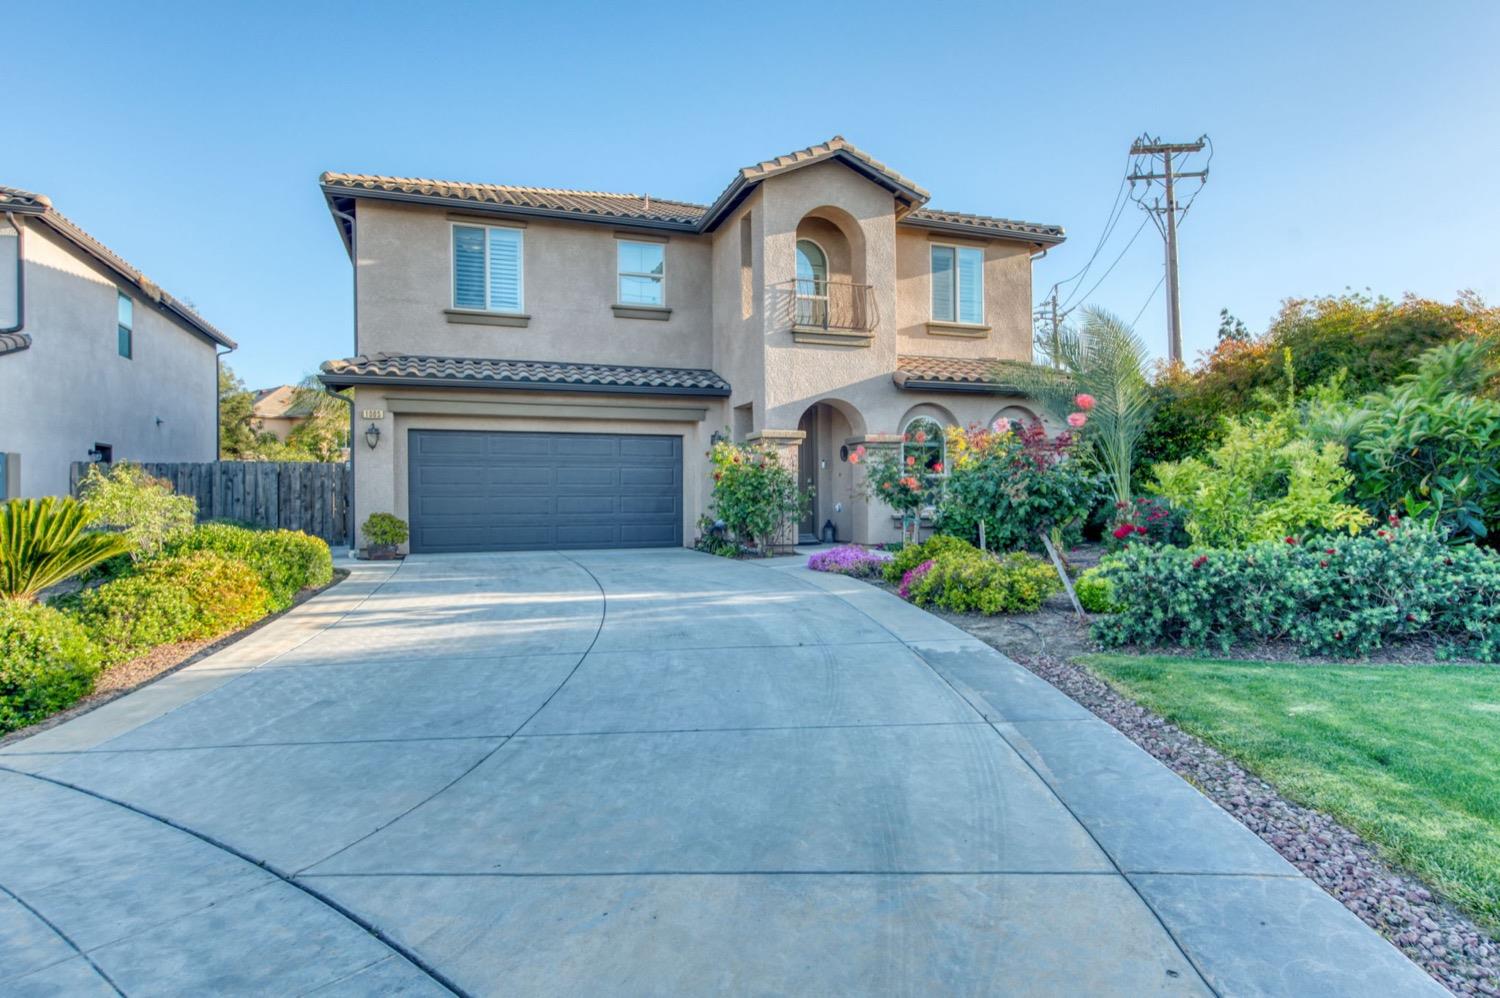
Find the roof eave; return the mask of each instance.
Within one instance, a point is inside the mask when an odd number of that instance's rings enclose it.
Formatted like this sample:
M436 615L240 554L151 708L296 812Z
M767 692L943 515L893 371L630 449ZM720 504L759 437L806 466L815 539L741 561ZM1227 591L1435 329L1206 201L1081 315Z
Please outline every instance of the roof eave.
M441 195L416 194L398 191L375 190L323 183L321 187L333 211L333 198L381 200L453 208L461 207L465 212L512 218L544 218L625 227L688 233L700 232L699 223L660 219L646 219L624 215L591 214L584 212L487 203ZM350 240L346 237L346 248Z
M1019 242L1041 246L1059 245L1067 239L1065 233L1035 233L1011 229L1003 229L974 224L933 219L913 218L909 215L899 220L899 225L939 232L948 232L991 239Z
M480 390L541 391L627 395L645 395L687 397L726 397L730 395L730 388L703 388L652 386L631 386L544 382L506 382L466 378L410 377L382 375L354 375L324 372L317 377L326 386L335 390L361 385L397 387L408 385L431 387L459 387Z
M989 394L1026 397L1026 393L1016 386L999 383L981 382L959 382L903 377L900 371L892 378L898 389L910 391L951 392L971 394Z

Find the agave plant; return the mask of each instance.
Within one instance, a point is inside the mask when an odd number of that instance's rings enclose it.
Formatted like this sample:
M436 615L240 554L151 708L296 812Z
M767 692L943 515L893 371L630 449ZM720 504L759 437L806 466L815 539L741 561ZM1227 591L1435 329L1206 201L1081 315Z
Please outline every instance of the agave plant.
M129 549L130 543L120 534L92 532L87 529L88 515L85 506L74 499L49 497L41 499L15 499L0 507L0 598L34 602L38 593Z
M1057 419L1084 428L1083 439L1093 447L1104 470L1108 473L1117 502L1130 503L1133 494L1131 476L1135 450L1151 419L1154 406L1146 374L1147 356L1145 347L1126 321L1103 309L1084 308L1081 329L1063 328L1048 345L1053 368L1039 366L1018 372L1007 369L1007 378L1021 382L1018 386ZM1079 415L1081 401L1088 411Z

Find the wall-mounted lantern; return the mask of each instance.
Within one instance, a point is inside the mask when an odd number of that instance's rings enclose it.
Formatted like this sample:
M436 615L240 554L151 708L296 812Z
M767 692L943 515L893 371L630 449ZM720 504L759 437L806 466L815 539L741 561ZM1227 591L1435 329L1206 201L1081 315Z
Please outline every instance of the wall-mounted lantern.
M372 422L367 428L364 435L368 447L373 450L378 444L381 434L379 426Z

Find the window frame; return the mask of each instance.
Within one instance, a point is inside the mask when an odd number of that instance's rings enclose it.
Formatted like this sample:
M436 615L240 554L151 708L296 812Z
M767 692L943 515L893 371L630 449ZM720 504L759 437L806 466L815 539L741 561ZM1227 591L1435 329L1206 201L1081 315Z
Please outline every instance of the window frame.
M509 225L478 221L449 219L449 307L456 312L513 316L526 315L526 299L525 282L526 228L521 225ZM457 286L456 231L459 227L482 230L484 234L483 246L484 250L482 269L484 285L484 307L478 309L457 303ZM512 309L491 308L491 250L489 233L492 229L514 233L519 240L517 276L518 300L516 308Z
M133 360L134 301L130 296L117 288L117 354L124 359ZM128 322L120 322L120 311L122 302L128 306Z
M980 328L986 324L985 277L986 248L960 243L933 241L929 245L929 315L932 322ZM932 262L933 252L939 248L951 250L953 254L952 280L953 284L952 300L953 312L952 318L937 317L935 306L935 269ZM961 307L962 285L960 257L965 250L979 254L978 281L978 295L979 315L976 321L961 319Z
M934 416L920 412L907 419L902 428L902 441L900 447L901 460L904 467L907 458L909 448L919 448L924 452L930 452L935 443L937 454L936 462L943 470L937 471L924 461L922 465L924 476L945 477L949 470L946 455L946 427ZM909 439L913 431L913 426L921 421L936 428L936 433L921 443Z
M627 308L668 308L667 287L667 250L668 243L645 239L617 237L616 242L615 305ZM652 246L660 248L662 261L660 274L622 270L620 258L621 247L628 244L639 246ZM621 295L621 279L626 277L643 278L656 281L660 288L660 301L653 303L629 302L624 301Z

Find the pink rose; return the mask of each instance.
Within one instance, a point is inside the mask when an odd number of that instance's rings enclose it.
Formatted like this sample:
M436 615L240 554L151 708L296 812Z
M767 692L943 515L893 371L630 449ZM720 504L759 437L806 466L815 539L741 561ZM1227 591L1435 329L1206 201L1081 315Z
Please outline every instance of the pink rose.
M1080 393L1075 398L1075 404L1086 413L1094 408L1096 401L1092 395L1085 393Z
M1081 428L1086 424L1088 417L1084 412L1075 412L1068 415L1067 419L1067 423L1074 428Z

